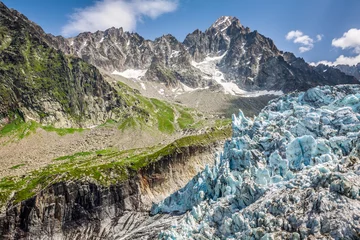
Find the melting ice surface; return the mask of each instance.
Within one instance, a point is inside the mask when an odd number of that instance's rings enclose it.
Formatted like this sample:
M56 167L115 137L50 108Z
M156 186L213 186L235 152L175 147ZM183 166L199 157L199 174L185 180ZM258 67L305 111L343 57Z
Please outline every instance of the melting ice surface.
M216 158L214 167L207 167L195 177L182 189L174 193L163 201L153 206L151 214L168 213L185 213L184 217L169 230L161 232L158 238L165 239L273 239L284 238L299 239L306 236L326 233L335 239L351 236L353 227L355 232L360 230L359 178L360 172L360 164L357 170L346 170L345 173L338 172L339 166L352 156L358 156L360 147L359 143L360 117L360 87L356 85L343 85L334 87L316 87L305 92L286 95L270 102L254 120L247 119L240 110L238 118L234 114L232 124L233 138L225 144L224 149ZM339 208L340 201L330 200L338 195L332 195L334 191L346 195L344 207ZM302 206L307 201L313 202L320 201L318 205ZM356 213L341 215L348 208ZM336 210L324 210L327 203ZM318 190L312 191L318 184L322 185ZM351 222L352 228L346 225L346 221ZM311 214L319 207L319 213ZM333 223L338 217L340 222ZM335 211L342 208L339 214ZM326 228L326 224L332 227Z

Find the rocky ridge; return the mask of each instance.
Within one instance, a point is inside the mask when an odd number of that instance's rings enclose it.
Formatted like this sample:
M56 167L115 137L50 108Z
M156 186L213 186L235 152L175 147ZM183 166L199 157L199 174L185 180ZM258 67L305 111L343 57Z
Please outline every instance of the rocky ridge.
M275 91L290 92L296 90L302 91L320 85L334 85L340 83L359 83L354 77L348 76L335 69L326 73L308 65L302 58L296 58L293 54L280 51L275 45L272 40L255 31L251 31L248 27L244 27L237 18L225 16L220 18L204 32L197 30L187 36L182 43L171 35L165 35L152 41L144 39L136 33L124 32L122 28L111 28L105 31L90 32L82 33L73 38L66 39L60 36L48 35L48 41L51 45L67 54L78 56L90 63L109 72L138 80L157 81L164 83L170 88L181 87L186 91L189 87L195 89L201 88L222 89L227 93L241 95L248 91L271 90Z
M360 162L359 158L360 98L358 85L343 85L334 87L316 87L305 92L289 94L272 101L254 120L247 119L241 112L238 117L233 116L233 139L226 143L224 149L216 159L214 167L208 167L200 173L182 189L176 192L163 201L153 206L152 213L185 213L184 217L167 230L162 232L158 238L163 239L289 239L321 239L325 238L342 239L358 239L360 231Z
M7 123L18 117L28 120L34 120L41 123L54 125L58 127L66 127L77 126L88 127L102 123L111 118L117 119L124 108L124 102L117 96L116 92L103 78L99 71L93 66L78 58L66 56L61 52L53 48L46 43L42 29L14 10L8 9L4 4L0 2L0 80L0 99L1 103L0 112L1 124Z
M356 65L351 66L347 65L338 65L334 67L336 68L348 75L353 76L359 80L360 80L360 63L359 63Z

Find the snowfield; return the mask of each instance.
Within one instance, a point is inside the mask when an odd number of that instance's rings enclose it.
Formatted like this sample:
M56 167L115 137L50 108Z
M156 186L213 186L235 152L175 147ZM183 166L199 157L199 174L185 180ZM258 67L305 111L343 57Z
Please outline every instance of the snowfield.
M335 239L358 239L360 230L360 145L360 85L343 85L334 87L316 87L305 92L286 95L270 102L254 120L246 118L241 111L238 116L233 115L233 138L225 144L224 149L216 158L214 167L207 167L195 177L182 189L174 193L160 203L153 205L152 214L167 213L184 214L182 219L175 222L171 228L161 232L158 239Z
M198 62L192 61L192 66L196 67L202 72L209 76L209 78L214 80L223 87L224 94L239 95L242 97L256 97L264 95L279 95L277 96L283 95L283 91L259 91L249 92L239 88L237 84L233 81L226 81L223 73L218 69L217 64L223 59L227 52L226 51L223 55L214 57L206 57L203 62Z
M123 77L131 79L139 79L145 75L147 71L148 70L134 69L127 69L126 71L120 72L116 70L113 72L112 73L112 74L117 75L123 76Z

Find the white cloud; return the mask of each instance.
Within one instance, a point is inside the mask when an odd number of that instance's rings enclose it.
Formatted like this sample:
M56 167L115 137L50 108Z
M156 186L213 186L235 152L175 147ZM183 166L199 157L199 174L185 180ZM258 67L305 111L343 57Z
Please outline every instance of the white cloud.
M74 13L70 15L70 18L68 22L62 29L62 34L66 36L70 36L81 32L103 30L113 27L122 27L126 31L131 31L135 30L137 22L143 17L149 17L154 19L163 14L175 11L178 5L176 0L130 0L132 1L124 0L102 0L97 2L93 5L80 9L76 9Z
M289 40L293 40L291 39L297 38L303 35L303 33L301 31L297 30L295 31L291 31L286 35L286 39Z
M303 45L299 48L300 53L303 53L311 50L314 46L314 39L313 39L307 35L304 35L304 33L298 30L292 30L294 31L290 31L286 36L286 39L290 41L291 40L295 43ZM322 35L318 34L320 35L315 36L317 37L317 41L321 41L322 39Z
M334 62L326 61L327 60L320 61L316 63L313 62L309 65L316 66L322 64L330 66L343 65L351 65L349 66L355 65L359 63L360 63L360 55L359 55L352 57L347 57L343 55L340 55Z
M318 42L322 40L324 36L325 35L319 34L316 36Z
M306 47L299 47L299 52L302 53L309 51L314 47L312 46L308 46Z
M350 29L347 33L346 31L341 38L332 40L332 45L343 49L353 49L356 51L354 52L360 53L360 29L358 29L352 28L354 29Z
M359 63L360 63L360 29L350 29L349 31L345 32L341 38L336 39L336 38L332 40L332 46L340 48L344 50L345 49L353 49L355 53L359 54L358 55L353 57L349 57L342 55L337 58L334 62L326 61L326 60L318 62L319 63L311 63L311 65L317 66L315 65L322 64L332 66L341 64L350 65L355 65Z

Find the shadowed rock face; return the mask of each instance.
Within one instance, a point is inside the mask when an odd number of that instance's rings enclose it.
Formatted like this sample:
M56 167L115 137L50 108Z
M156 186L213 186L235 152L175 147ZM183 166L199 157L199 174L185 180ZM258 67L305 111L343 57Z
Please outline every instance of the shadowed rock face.
M0 119L18 114L27 119L32 119L45 124L53 124L58 127L82 126L86 127L102 123L108 119L116 116L116 108L122 107L121 99L117 95L113 88L105 81L97 69L81 59L67 56L47 44L45 40L46 36L40 27L31 22L24 16L0 3L0 90Z
M197 30L187 35L182 44L171 35L165 35L152 41L144 39L136 33L124 32L122 28L111 28L105 31L98 31L94 33L81 33L77 37L66 39L62 37L47 36L47 40L51 45L67 54L75 55L96 66L111 72L115 71L122 72L127 70L136 71L142 70L147 73L134 77L152 81L158 81L164 83L169 87L177 87L180 82L193 88L213 86L219 78L222 82L234 82L241 89L250 91L257 90L280 90L286 93L296 90L305 90L320 85L332 85L340 83L359 83L354 77L348 76L333 68L327 72L320 71L317 67L309 66L302 58L296 58L292 53L284 53L277 49L273 41L257 32L243 26L237 18L224 16L220 18L204 32ZM213 75L196 66L201 63L206 65L208 58L219 58L219 62L209 67L218 70ZM220 73L223 77L218 78Z
M360 80L360 63L357 63L359 64L353 66L345 65L338 65L334 67L336 68L348 75L353 76L359 80Z

